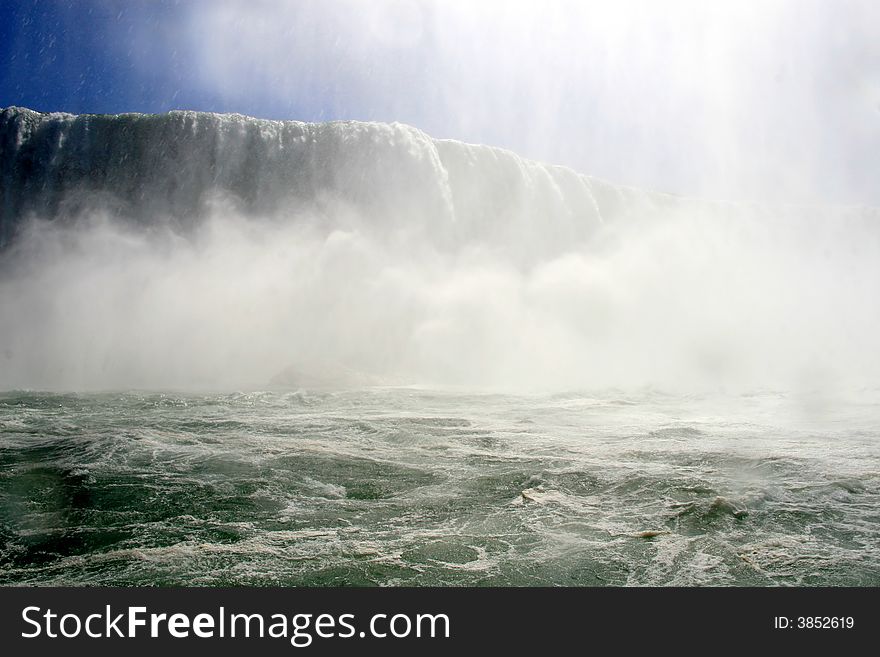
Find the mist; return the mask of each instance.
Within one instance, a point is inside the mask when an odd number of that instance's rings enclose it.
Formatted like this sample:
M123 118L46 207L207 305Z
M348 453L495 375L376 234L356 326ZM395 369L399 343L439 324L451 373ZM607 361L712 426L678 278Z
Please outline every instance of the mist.
M419 385L522 392L651 387L669 391L736 392L770 389L828 392L875 384L880 365L877 337L880 250L875 217L844 210L765 209L681 204L647 220L607 221L582 245L559 244L536 258L528 235L489 240L472 238L460 245L432 239L431 221L402 235L381 229L382 219L339 204L332 212L304 209L292 216L258 217L245 215L232 203L217 197L204 218L185 234L162 222L150 227L93 212L70 220L30 220L4 255L0 292L4 354L0 383L4 388L79 389L262 389L274 387L347 387L367 385Z
M622 184L693 196L731 200L880 205L874 182L880 172L880 81L876 66L880 52L874 28L880 20L880 8L871 1L775 0L763 2L648 0L448 3L406 0L372 2L241 3L229 0L191 8L174 36L149 35L165 39L169 46L192 43L186 52L197 64L192 85L219 98L218 105L258 116L322 120L337 118L408 122L435 136L508 148L533 159L563 165ZM321 99L317 113L305 99ZM179 96L173 106L188 107Z

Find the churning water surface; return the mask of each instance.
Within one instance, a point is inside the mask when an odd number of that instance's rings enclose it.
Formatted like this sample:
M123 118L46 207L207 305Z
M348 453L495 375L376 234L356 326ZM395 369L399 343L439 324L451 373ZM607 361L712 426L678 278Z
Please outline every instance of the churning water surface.
M880 478L876 390L843 400L768 392L742 396L672 396L656 392L514 396L409 388L372 388L359 390L205 394L150 393L60 394L10 392L0 395L0 577L3 584L154 585L880 585Z

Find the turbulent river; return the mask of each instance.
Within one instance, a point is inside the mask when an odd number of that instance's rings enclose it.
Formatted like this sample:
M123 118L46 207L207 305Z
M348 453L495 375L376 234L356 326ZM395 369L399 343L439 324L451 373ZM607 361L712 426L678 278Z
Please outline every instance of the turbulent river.
M159 393L49 394L9 392L0 397L0 582L7 584L166 585L879 585L880 579L880 477L877 418L880 394L867 390L843 400L768 392L733 396L669 396L658 392L512 396L410 388L374 388L358 390L191 394Z

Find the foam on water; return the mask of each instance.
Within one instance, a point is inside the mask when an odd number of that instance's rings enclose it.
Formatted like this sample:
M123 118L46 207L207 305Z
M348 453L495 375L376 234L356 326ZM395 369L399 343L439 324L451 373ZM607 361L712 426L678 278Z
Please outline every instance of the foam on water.
M626 406L592 398L577 406L544 396L467 395L398 389L310 395L308 404L284 392L253 395L80 395L6 394L1 397L0 580L7 583L83 584L678 585L877 585L880 571L880 471L877 467L876 393L838 409L836 421L806 429L791 428L780 411L798 402L778 397L680 399L648 394L628 396ZM847 430L833 428L846 419Z

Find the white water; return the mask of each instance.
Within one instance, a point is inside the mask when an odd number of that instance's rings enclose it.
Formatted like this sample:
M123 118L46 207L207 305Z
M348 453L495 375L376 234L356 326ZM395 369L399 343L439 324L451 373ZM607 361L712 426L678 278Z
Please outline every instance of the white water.
M877 334L880 288L880 215L875 209L774 207L694 200L616 186L565 169L526 161L505 150L432 139L417 129L398 124L270 122L240 116L177 112L164 115L74 116L10 108L0 113L0 234L6 246L0 257L0 388L194 388L390 384L454 385L498 389L554 389L655 386L670 389L786 388L830 399L854 386L875 386L880 362Z

